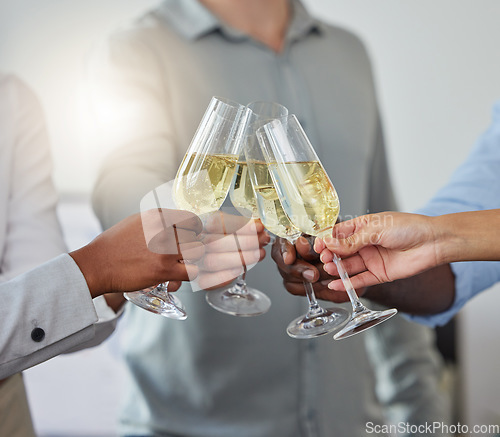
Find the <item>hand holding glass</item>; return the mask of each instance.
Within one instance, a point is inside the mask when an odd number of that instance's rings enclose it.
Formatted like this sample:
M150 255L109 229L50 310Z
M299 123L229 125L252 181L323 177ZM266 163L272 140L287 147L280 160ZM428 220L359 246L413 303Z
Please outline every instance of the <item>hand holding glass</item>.
M202 216L220 209L228 194L235 174L246 131L249 111L241 105L226 99L214 97L211 102L178 171L174 185L173 193L176 204L179 208L191 211L198 215ZM266 295L249 294L243 283L237 281L235 285L229 288L223 288L207 291L205 296L208 303L214 308L225 313L238 316L248 316L261 314L269 308L270 302ZM226 229L224 221L224 215L221 215L219 221L222 226L222 232L226 235L231 234L238 246L238 233L231 229ZM246 266L242 251L238 248L241 263Z
M268 142L268 138L262 135L258 135L259 145L245 148L247 163L251 180L255 193L260 217L265 227L278 236L286 239L293 245L303 232L290 219L283 207L283 200L278 192L277 180L272 175L272 169L276 162L273 151ZM320 306L316 299L312 284L304 281L304 285L309 303L309 309L307 313L292 321L287 328L287 332L291 337L302 339L317 337L337 330L348 320L348 312L342 308L331 308L325 309ZM288 117L284 117L274 122L280 123ZM306 169L307 165L303 166L298 165L297 169L301 168ZM261 132L262 127L258 127L257 133Z
M295 227L304 233L321 238L331 234L339 213L340 206L336 191L300 124L294 114L285 119L272 121L258 130L257 135L265 155L273 182L285 213ZM333 336L337 339L346 338L384 321L396 314L398 310L373 311L366 308L361 302L355 292L343 267L340 259L336 256L335 261L340 275L352 304L353 312L347 324Z

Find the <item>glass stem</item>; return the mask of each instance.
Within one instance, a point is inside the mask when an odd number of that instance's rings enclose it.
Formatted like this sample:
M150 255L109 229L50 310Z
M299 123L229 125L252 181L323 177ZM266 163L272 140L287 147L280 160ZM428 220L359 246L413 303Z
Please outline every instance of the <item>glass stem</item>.
M367 310L366 309L359 299L355 290L346 271L340 258L334 253L334 261L336 265L339 275L343 283L351 303L353 309L353 313L359 313Z
M237 278L233 287L232 286L230 290L228 290L231 294L246 295L248 292L246 282L245 280L246 268L245 271Z
M314 292L313 285L312 283L304 281L303 283L305 288L307 297L309 304L309 310L307 315L308 317L313 316L319 315L320 314L324 311L318 303Z
M156 297L166 302L170 303L171 301L170 295L167 289L168 282L158 284L154 289L152 289L150 293Z
M235 233L234 236L237 248L241 263L243 267L243 273L239 275L230 291L233 294L246 295L248 292L246 283L245 279L247 271L247 267L239 241L237 233ZM223 216L221 216L224 235L228 235L227 234L224 221Z

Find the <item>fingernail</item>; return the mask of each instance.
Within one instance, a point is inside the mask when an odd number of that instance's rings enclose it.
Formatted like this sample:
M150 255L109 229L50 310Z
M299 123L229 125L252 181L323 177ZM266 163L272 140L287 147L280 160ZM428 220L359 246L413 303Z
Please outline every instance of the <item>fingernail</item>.
M323 238L324 243L327 244L332 245L330 244L334 244L338 241L332 237L328 236L328 237Z
M289 252L283 252L283 259L286 264L288 253Z
M302 274L302 275L306 280L310 281L314 280L315 272L311 270L305 270Z
M333 282L332 280L328 285L327 287L332 290L334 289Z

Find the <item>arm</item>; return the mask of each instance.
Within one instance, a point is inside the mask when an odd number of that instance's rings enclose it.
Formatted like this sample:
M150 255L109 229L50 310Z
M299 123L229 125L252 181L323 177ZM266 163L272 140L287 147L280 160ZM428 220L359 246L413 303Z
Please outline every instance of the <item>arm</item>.
M44 361L56 355L93 341L98 317L92 302L93 298L109 293L119 293L141 289L166 281L184 281L197 276L197 266L190 264L201 258L204 252L202 243L197 239L202 225L197 218L186 212L162 210L162 215L176 224L180 243L179 250L172 236L172 227L164 229L157 210L130 217L106 231L86 246L68 255L62 255L28 272L0 285L0 298L4 304L0 308L0 317L2 332L0 339L0 379ZM149 230L148 245L144 237L146 226ZM180 263L181 258L191 263Z
M430 217L415 214L393 213L386 213L364 216L336 225L331 238L316 241L315 250L321 253L321 259L325 264L325 270L332 274L336 273L333 262L333 252L342 257L348 257L344 262L354 287L359 288L404 278L420 273L433 267L451 262L474 260L500 260L500 234L497 230L500 224L500 210L459 213ZM335 290L343 290L341 281L333 281L328 287Z
M432 216L468 211L474 211L500 208L500 202L498 194L500 190L500 154L498 146L500 139L500 104L497 103L493 111L493 118L491 126L478 140L465 162L455 171L447 185L442 188L419 213ZM421 274L422 279L443 271L447 278L445 291L440 283L435 293L430 291L434 289L434 283L430 280L424 284L426 292L430 292L427 303L422 301L427 298L427 294L421 295L416 287L408 290L407 295L411 292L414 296L398 296L396 291L400 288L397 283L378 286L377 298L381 295L385 302L389 299L395 299L395 305L404 300L406 311L413 312L407 305L415 305L416 311L421 314L422 306L432 305L436 296L443 297L443 301L436 306L440 308L446 307L445 303L450 297L450 282L454 282L455 292L451 302L451 306L443 312L430 317L412 317L415 321L432 325L446 323L469 300L482 291L490 287L500 280L500 263L483 261L481 262L462 262L445 265ZM400 282L411 283L420 279L408 279Z
M0 121L0 130L13 133L4 137L8 140L2 143L3 153L7 153L6 173L2 175L5 193L5 233L2 248L2 217L0 213L0 281L9 279L62 253L66 250L56 212L57 194L51 178L52 166L49 141L43 112L38 100L32 91L25 84L15 77L9 76L2 84L2 103L0 109L5 116ZM118 316L116 312L125 300L122 296L116 295L111 298L103 297L96 299L95 304L99 319L96 325L95 345L101 343L114 329ZM0 188L0 203L4 200L2 190ZM112 309L106 304L106 299L110 299Z

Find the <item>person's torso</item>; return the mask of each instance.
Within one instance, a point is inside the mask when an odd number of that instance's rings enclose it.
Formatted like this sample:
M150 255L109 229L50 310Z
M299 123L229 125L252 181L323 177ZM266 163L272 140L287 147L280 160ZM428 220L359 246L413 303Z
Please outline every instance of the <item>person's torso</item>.
M330 335L306 342L289 338L285 331L287 323L307 310L307 300L290 295L285 291L276 266L269 258L248 273L248 284L267 293L273 303L268 314L253 318L236 318L216 312L205 301L203 292L192 293L188 286L179 291L189 315L185 322L166 320L137 308L129 308L124 352L130 369L129 391L121 417L123 432L132 434L157 429L166 435L233 437L363 435L366 421L381 422L381 411L375 406L372 376L361 335L344 343L334 342ZM368 60L358 40L347 32L332 28L321 34L314 33L288 45L284 52L278 55L254 41L228 39L216 31L190 44L171 30L160 25L156 28L149 23L143 37L150 49L155 52L162 70L161 98L168 107L174 129L179 165L211 96L218 95L246 104L256 100L272 100L287 106L301 121L338 191L343 214L357 214L366 211L369 167L377 121L377 111ZM355 417L349 412L355 408Z

